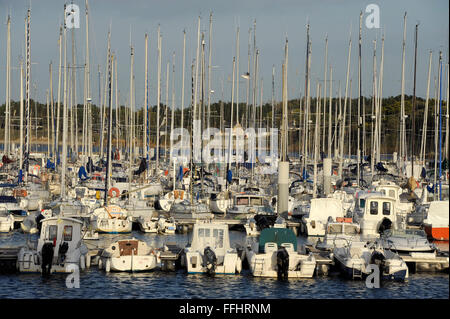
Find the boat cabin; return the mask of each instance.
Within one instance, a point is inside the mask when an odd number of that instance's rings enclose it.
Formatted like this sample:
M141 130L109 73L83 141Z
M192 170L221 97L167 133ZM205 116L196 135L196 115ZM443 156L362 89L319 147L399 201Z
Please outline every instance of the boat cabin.
M228 225L220 223L210 223L205 222L194 224L191 246L192 249L198 251L203 251L207 246L212 247L218 258L225 255L225 254L230 248L230 243Z

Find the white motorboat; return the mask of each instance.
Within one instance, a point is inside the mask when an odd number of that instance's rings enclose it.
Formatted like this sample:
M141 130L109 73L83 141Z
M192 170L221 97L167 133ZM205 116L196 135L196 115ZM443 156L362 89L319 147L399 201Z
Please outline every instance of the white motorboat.
M142 215L138 217L137 222L141 231L147 233L157 233L158 231L158 217L156 213L152 213L154 214L146 215Z
M302 233L307 234L307 236L324 236L329 217L335 219L339 217L344 217L345 213L344 209L340 200L333 198L316 198L311 200L310 208L308 213L302 217L301 230Z
M103 251L100 257L98 265L99 269L103 269L107 272L113 271L122 272L149 271L156 267L158 258L157 256L158 252L153 247L149 246L143 241L132 238L133 239L121 240L113 243Z
M258 241L253 238L248 238L245 249L245 253L252 275L258 277L298 278L312 278L316 265L316 261L312 253L308 254L302 254L297 251L297 238L292 230L288 228L267 228L262 230Z
M95 230L100 233L127 233L131 232L132 228L132 218L124 208L114 205L107 206L95 209L93 213L92 212L91 222Z
M10 214L6 208L0 208L0 232L9 232L13 230L14 228L14 217L11 213Z
M41 272L46 275L55 272L71 273L74 269L69 265L74 265L84 270L85 267L90 265L90 259L87 248L82 241L82 230L83 223L76 219L65 217L50 217L42 220L42 227L39 239L34 247L28 243L27 247L22 247L18 254L17 267L20 272Z
M353 219L360 224L361 234L365 236L372 236L377 237L388 228L398 229L396 209L396 200L382 195L368 193L366 194L361 194L357 200L353 215Z
M326 226L326 233L323 240L316 243L316 248L322 250L332 251L336 247L341 247L346 246L347 242L355 240L356 237L359 236L360 230L359 224L352 222L352 218L341 218L337 217L336 220L330 219Z
M380 239L378 239L381 245L387 249L390 249L400 254L423 253L434 253L437 249L434 244L433 244L428 241L426 233L420 229L411 229L397 230L387 229L382 235Z
M373 272L369 266L373 264L377 265L380 271L380 276L382 280L388 280L403 281L407 279L409 274L407 265L400 257L399 255L388 249L381 247L376 243L357 241L352 241L342 247L335 247L333 250L333 256L336 263L340 269L342 274L349 279L353 279L357 278L362 279Z
M5 209L14 216L16 222L20 222L24 220L29 214L25 208L24 209L25 201L19 201L13 196L3 195L1 196L0 197L0 209Z
M167 218L163 217L159 217L158 221L157 222L157 232L161 234L175 234L176 229L177 225L175 219L172 217Z
M185 264L187 268L187 272L191 274L198 273L207 273L208 275L221 274L231 274L240 273L242 266L242 261L235 249L230 247L230 243L228 225L222 223L198 222L193 226L192 240L191 244L185 248Z

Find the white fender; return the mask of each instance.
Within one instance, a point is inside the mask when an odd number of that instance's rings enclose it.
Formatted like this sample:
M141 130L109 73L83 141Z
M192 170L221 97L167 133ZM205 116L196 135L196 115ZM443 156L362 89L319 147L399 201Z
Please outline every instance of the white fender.
M109 258L106 260L105 266L105 270L106 272L110 272L111 262Z
M85 269L85 260L84 256L81 256L80 259L80 268L83 272Z
M103 267L103 263L101 258L99 258L98 263L98 268L100 271Z
M86 268L88 268L89 270L91 263L91 256L87 253L85 256L86 260L85 265L86 263Z
M239 274L241 272L242 268L242 261L240 257L238 256L236 260L236 270Z

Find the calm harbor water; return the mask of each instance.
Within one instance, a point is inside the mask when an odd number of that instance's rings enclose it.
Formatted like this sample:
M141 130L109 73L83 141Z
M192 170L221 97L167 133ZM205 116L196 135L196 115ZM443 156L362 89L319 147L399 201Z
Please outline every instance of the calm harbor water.
M47 279L42 278L40 274L16 274L0 275L0 299L7 298L76 298L97 299L120 298L174 298L225 298L229 299L262 298L288 299L337 298L341 299L360 298L364 299L373 298L391 299L398 298L449 298L449 273L426 274L411 274L406 283L387 282L377 289L368 289L363 281L351 281L343 279L336 274L331 274L327 277L315 277L311 279L297 279L284 282L271 278L253 278L247 269L237 276L217 276L213 278L202 275L188 275L182 271L175 273L165 273L157 270L145 273L107 273L99 271L95 265L80 274L80 288L66 288L66 274L56 274ZM102 247L115 240L133 237L143 240L155 247L160 247L167 242L174 242L183 247L190 241L191 234L162 235L144 234L134 230L131 235L100 235L100 240L87 242L88 247ZM8 234L0 234L0 247L11 247L24 245L26 241L26 235L16 231ZM243 243L245 239L245 232L230 231L231 243ZM299 237L298 244L304 244L308 239Z

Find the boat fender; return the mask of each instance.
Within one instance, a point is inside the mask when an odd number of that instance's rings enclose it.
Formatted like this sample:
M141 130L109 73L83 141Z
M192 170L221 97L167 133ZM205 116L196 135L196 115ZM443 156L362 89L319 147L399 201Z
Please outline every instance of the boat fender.
M107 259L105 265L105 270L106 272L110 272L111 263L110 259Z

